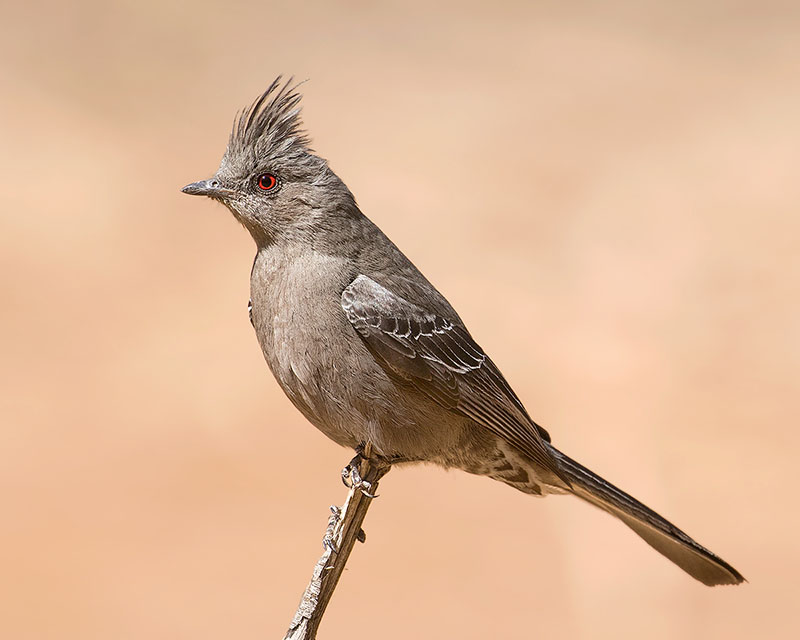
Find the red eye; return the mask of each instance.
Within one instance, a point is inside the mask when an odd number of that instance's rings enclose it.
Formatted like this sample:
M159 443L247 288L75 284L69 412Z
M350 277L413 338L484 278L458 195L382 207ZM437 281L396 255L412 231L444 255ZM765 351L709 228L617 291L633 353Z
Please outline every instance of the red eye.
M258 179L258 185L261 190L268 191L272 190L276 187L278 182L276 177L272 174L266 173L261 175Z

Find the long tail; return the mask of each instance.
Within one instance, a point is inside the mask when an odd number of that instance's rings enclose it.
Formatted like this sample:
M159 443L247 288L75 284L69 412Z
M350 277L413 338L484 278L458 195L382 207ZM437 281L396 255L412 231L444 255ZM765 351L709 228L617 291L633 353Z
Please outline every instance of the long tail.
M693 577L707 585L738 584L745 580L739 572L726 562L694 540L654 511L549 445L550 450L559 462L564 473L572 483L572 493L617 517L653 547Z

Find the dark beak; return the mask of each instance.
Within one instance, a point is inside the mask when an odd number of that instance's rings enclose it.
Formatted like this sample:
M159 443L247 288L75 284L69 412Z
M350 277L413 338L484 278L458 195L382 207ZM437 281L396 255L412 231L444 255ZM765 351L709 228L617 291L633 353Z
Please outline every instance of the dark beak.
M181 189L182 192L191 195L195 195L206 196L214 198L218 198L230 193L230 190L223 188L218 180L214 179L210 180L206 180L190 183Z

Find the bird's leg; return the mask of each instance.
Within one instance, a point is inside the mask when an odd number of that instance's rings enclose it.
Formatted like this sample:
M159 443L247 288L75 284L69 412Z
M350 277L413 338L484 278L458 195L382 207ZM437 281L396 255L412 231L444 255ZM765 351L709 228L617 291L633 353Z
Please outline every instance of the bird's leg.
M350 478L351 486L360 489L361 493L366 497L371 498L377 497L377 494L371 493L372 487L372 483L365 480L361 477L360 469L359 468L364 459L359 457L358 463L350 467Z
M346 487L351 488L356 484L353 478L353 472L358 469L363 459L361 455L358 452L345 467L341 471L342 481Z
M368 461L374 465L382 467L387 467L391 464L380 456L372 454L372 444L368 442L359 444L356 450L356 454L350 462L342 470L341 474L343 483L349 488L355 488L360 489L363 495L370 498L378 497L376 494L371 493L372 487L372 483L367 481L362 478L360 470L361 466L364 461Z
M357 454L342 470L341 474L343 483L349 488L353 488L360 489L363 495L370 498L376 498L376 494L370 493L372 484L362 478L359 469L362 463L365 459L361 454Z
M342 469L341 474L342 481L351 491L350 497L358 490L363 496L370 499L378 496L372 492L373 485L377 486L377 481L391 469L391 460L373 453L371 443L360 443L356 450L356 454L350 462ZM325 535L323 539L323 547L333 553L338 555L340 551L336 542L337 534L337 529L343 520L343 510L346 510L351 498L349 497L343 509L335 506L330 507L331 513ZM363 544L366 540L366 534L360 527L354 538ZM370 481L363 479L362 473L370 477Z

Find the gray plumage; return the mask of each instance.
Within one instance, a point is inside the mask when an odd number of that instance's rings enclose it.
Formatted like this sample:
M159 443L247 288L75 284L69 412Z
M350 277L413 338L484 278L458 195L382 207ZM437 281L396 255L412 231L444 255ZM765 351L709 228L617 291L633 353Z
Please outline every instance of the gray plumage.
M572 493L618 517L649 544L706 585L742 583L743 578L735 569L656 513L555 449L546 430L535 423L493 362L478 345L448 302L404 255L360 210L347 187L322 159L313 153L302 127L297 89L278 78L256 102L237 116L222 163L212 179L186 185L184 193L208 196L224 203L253 236L258 248L251 274L251 320L268 365L290 400L317 428L340 445L356 450L369 441L374 452L395 464L424 461L492 477L529 494Z

